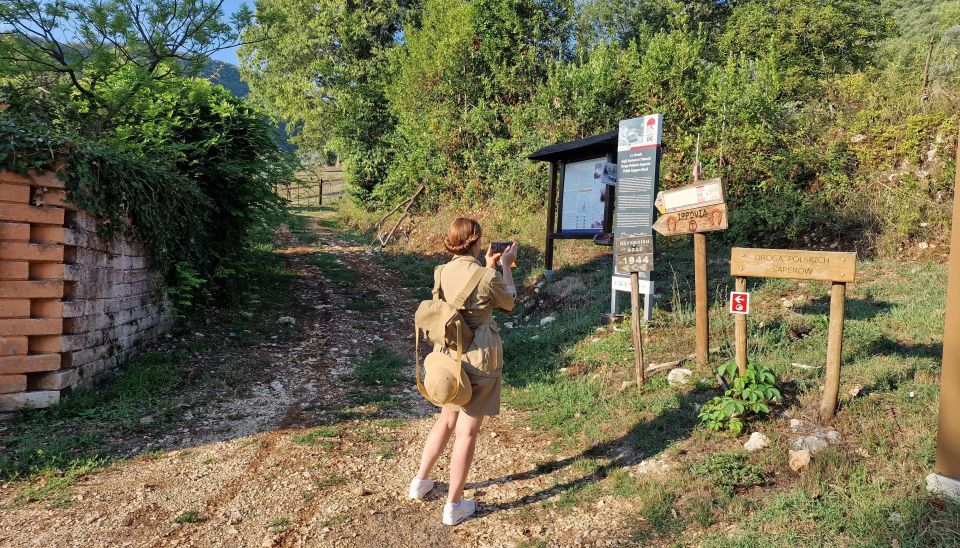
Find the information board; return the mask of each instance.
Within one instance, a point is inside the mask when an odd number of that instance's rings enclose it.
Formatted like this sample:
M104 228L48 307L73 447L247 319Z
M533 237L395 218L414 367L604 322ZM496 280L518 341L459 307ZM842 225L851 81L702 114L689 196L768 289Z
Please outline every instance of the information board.
M596 168L598 163L605 162L605 158L596 158L583 161L564 164L563 187L561 198L560 232L579 231L602 231L604 226L605 208L604 198L606 186L601 177L596 177Z
M654 201L657 194L659 173L660 147L662 136L662 114L653 114L620 122L618 142L618 176L614 235L615 240L640 236L651 236L654 219ZM614 251L615 265L620 263L616 245ZM649 272L640 272L640 278L650 280Z

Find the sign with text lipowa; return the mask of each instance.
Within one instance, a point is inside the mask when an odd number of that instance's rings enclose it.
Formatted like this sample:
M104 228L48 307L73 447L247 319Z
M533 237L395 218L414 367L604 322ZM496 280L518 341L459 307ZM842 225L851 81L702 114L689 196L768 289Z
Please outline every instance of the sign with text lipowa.
M653 235L654 201L657 194L659 173L660 147L662 140L662 115L654 114L620 121L618 144L618 176L614 232L615 240ZM615 244L614 249L614 259L617 266L615 273L621 275L619 251ZM649 272L643 271L639 273L641 279L649 279Z

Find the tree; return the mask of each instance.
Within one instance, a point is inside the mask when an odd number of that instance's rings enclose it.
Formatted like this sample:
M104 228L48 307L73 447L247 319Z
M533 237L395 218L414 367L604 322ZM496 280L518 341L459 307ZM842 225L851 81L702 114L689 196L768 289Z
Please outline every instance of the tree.
M26 93L35 88L60 87L62 92L83 104L79 110L97 114L101 121L130 114L125 108L140 91L154 82L181 72L198 69L214 52L237 46L239 34L252 15L245 6L228 20L223 9L223 0L151 0L134 2L130 0L7 0L0 5L0 63L6 65L5 84L15 92Z
M755 0L738 4L733 10L720 41L721 55L731 54L736 55L745 54L754 59L764 58L768 52L773 53L784 75L783 90L789 95L808 97L818 94L821 89L819 79L860 69L869 65L875 58L879 42L892 31L892 21L878 0Z

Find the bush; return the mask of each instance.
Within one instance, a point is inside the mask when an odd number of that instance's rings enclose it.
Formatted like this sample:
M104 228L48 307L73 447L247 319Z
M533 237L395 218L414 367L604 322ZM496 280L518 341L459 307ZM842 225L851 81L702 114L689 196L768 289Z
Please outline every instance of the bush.
M763 484L764 480L760 467L746 463L746 454L735 452L722 452L709 455L702 462L691 466L692 472L703 477L709 481L728 497L733 495L735 489Z

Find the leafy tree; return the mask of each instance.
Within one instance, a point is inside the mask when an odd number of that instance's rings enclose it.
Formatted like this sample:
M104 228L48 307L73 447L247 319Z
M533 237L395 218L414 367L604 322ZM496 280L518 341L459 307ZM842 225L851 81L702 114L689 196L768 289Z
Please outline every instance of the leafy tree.
M251 95L277 117L287 122L296 143L307 149L336 151L340 153L347 177L362 194L384 177L392 155L388 141L394 122L384 91L390 78L389 50L402 42L402 24L416 17L416 2L408 0L375 0L364 2L349 0L258 0L256 21L244 34L245 46L240 48L241 74L251 85Z
M892 21L877 0L754 0L741 3L734 8L720 41L721 51L735 54L745 54L754 58L764 57L768 52L774 54L784 75L784 91L789 95L808 97L817 95L821 89L819 82L821 78L865 68L874 60L878 43L892 31Z
M157 81L177 74L183 69L198 69L212 53L237 45L239 30L245 26L251 15L245 7L229 18L224 15L223 0L151 0L140 2L121 0L9 0L0 4L0 60L7 65L6 86L11 94L28 93L41 88L48 96L52 87L54 101L70 100L76 117L85 114L85 120L75 127L89 133L108 131L114 119L126 120L136 118L136 112L127 107L137 94Z

